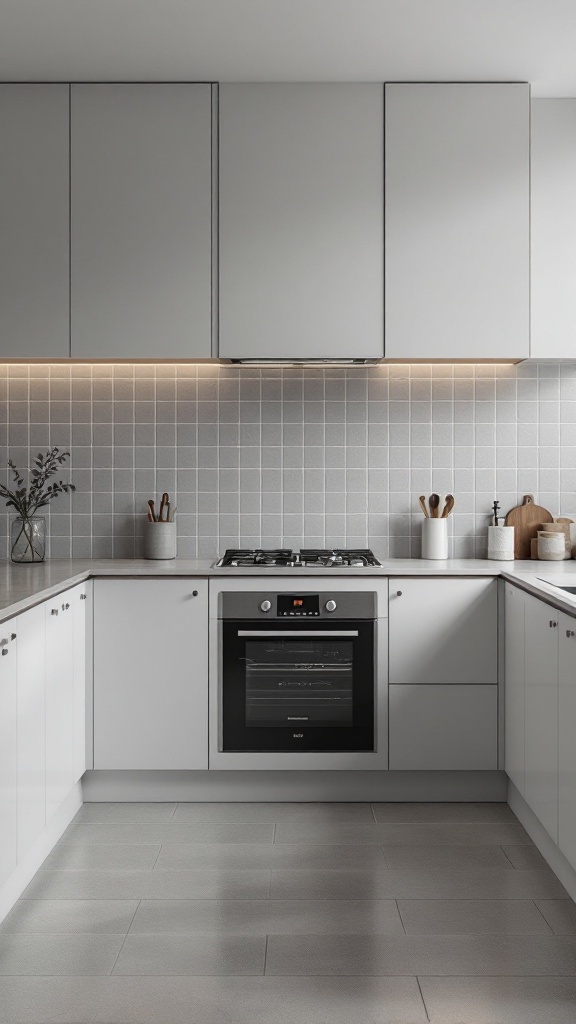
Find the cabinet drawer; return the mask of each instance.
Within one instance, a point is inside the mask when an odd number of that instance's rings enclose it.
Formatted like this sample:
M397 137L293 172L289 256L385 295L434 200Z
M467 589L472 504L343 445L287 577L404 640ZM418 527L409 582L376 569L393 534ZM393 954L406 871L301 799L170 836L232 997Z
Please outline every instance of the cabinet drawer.
M390 730L390 757L389 766L391 770L491 770L497 768L497 686L453 685L392 685L389 690Z

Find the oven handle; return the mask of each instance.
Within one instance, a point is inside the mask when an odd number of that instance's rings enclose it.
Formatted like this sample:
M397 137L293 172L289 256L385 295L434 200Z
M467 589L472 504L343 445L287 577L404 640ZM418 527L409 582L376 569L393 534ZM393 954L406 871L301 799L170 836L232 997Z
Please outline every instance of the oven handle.
M359 630L344 630L340 631L332 630L290 630L253 630L238 630L237 635L240 637L334 637L359 637Z

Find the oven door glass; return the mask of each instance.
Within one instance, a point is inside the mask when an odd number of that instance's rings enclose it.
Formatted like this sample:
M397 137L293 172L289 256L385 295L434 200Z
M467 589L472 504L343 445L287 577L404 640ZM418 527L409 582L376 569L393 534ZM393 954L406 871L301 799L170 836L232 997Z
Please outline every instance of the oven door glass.
M294 623L224 621L223 626L223 749L232 751L357 750L374 750L374 622Z

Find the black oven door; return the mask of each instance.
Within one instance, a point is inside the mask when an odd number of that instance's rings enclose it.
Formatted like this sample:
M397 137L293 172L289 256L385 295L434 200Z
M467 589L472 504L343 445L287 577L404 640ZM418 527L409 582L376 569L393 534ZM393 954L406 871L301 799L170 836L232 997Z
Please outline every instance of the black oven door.
M375 667L375 625L373 621L295 622L265 622L223 620L222 625L222 750L227 751L257 752L330 751L374 751Z

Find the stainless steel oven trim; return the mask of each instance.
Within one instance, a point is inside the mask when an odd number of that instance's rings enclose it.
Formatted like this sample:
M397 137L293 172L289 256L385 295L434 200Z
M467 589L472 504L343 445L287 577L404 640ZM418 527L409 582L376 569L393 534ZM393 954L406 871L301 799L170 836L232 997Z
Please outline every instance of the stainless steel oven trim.
M377 594L377 607L378 617L375 624L375 652L376 662L375 699L375 733L377 749L373 752L321 753L234 753L222 751L222 732L220 720L222 662L221 658L222 622L219 618L222 592L228 590L258 592L262 590L262 578L243 576L236 571L234 579L213 577L209 581L209 766L211 770L252 771L314 771L387 770L388 763L388 577L368 578L362 581L362 588ZM294 588L294 575L289 573L281 577L268 577L265 584L271 591L291 593ZM346 580L340 575L333 590L356 591L360 588L358 577ZM325 581L318 578L309 583L309 589L325 589Z
M289 638L296 637L357 637L359 634L358 630L297 630L287 629L285 630L238 630L236 635L246 637L285 637Z

